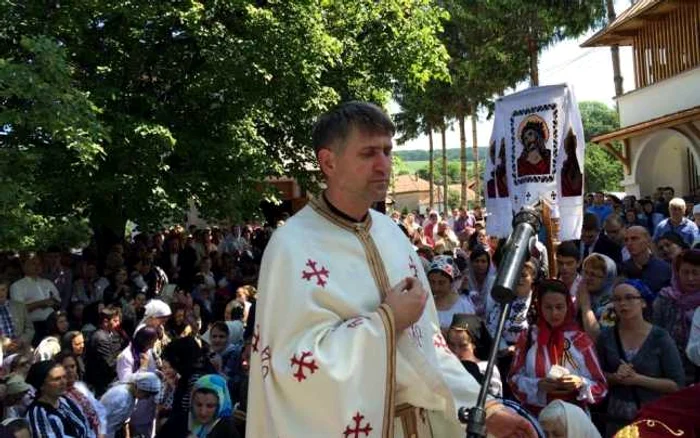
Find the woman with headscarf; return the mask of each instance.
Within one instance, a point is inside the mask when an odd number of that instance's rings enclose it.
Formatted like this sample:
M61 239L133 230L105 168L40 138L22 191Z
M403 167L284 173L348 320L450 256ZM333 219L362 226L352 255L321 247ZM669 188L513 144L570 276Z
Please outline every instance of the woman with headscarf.
M241 378L240 361L240 357L243 346L243 336L244 328L241 321L217 321L211 325L210 329L201 337L210 347L210 360L215 369L222 375L226 377L234 384L238 383Z
M617 268L615 262L607 256L597 253L593 253L586 258L582 265L582 279L577 289L577 304L579 308L583 329L594 341L600 333L601 326L605 327L614 325L615 317L611 300L613 287L617 276Z
M474 314L474 307L469 297L458 293L456 286L457 268L454 264L452 257L444 256L438 256L433 259L428 272L428 278L436 307L441 328L445 333L449 328L454 315L462 313L469 314Z
M135 333L145 326L149 326L155 328L162 328L172 314L172 311L169 305L163 301L158 299L151 299L145 306L145 312L143 317L137 326Z
M602 437L591 421L588 415L578 406L559 400L554 400L545 407L540 413L538 418L541 426L547 437L598 438Z
M116 366L117 376L120 381L126 381L131 374L139 371L149 371L153 372L157 370L156 361L152 349L158 337L157 329L147 326L137 332L130 344L118 355Z
M150 327L156 330L158 336L156 341L152 348L156 360L158 364L164 348L171 340L165 332L165 324L171 316L172 312L170 306L166 303L157 299L151 299L145 306L145 310L144 315L134 332L134 336L145 327Z
M579 328L574 319L575 308L566 285L562 281L550 279L542 282L538 288L537 325L521 335L517 343L515 356L508 380L515 396L531 412L536 414L552 400L561 399L584 407L600 402L605 397L607 390L606 382L596 356L593 342L588 335Z
M615 287L612 299L617 317L616 326L602 329L597 342L598 356L610 388L607 411L606 436L611 436L622 427L632 421L642 406L682 387L684 382L684 374L680 356L669 334L663 329L647 322L644 317L645 310L649 310L654 295L645 283L636 279L628 279Z
M137 372L157 372L157 360L153 352L153 347L158 339L158 334L157 329L150 326L145 326L137 332L129 345L121 352L117 358L116 367L117 375L119 382L126 382ZM157 402L154 398L148 398L139 401L131 415L131 427L135 434L142 434L146 436L150 436L155 425Z
M679 351L683 352L687 346L694 310L700 306L700 250L686 250L677 257L673 264L673 274L671 286L666 287L661 290L653 305L653 315L652 322L670 333L676 344Z
M194 384L192 392L192 405L187 416L171 418L162 429L158 436L178 438L221 438L238 437L239 435L233 421L233 407L225 379L219 375L211 374L200 377Z
M77 359L74 354L69 351L65 351L58 354L55 359L59 363L64 367L66 374L66 388L65 396L77 404L85 415L92 429L98 437L106 434L106 411L103 405L95 398L93 393L88 389L87 385L80 380L78 374Z
M485 317L485 309L487 296L490 295L491 289L496 276L496 271L491 262L491 257L489 252L480 247L478 247L470 253L466 269L465 284L463 284L462 293L469 296L475 308L475 313L481 317Z
M35 388L36 392L35 398L27 411L25 418L29 423L33 436L45 438L95 438L96 435L84 413L76 403L64 396L67 388L66 373L62 365L53 360L35 362L29 370L26 381Z
M152 399L160 393L161 389L161 382L158 376L151 372L138 372L131 375L127 381L111 386L109 390L101 397L100 402L104 405L107 412L107 431L105 435L108 438L114 438L119 430L128 427L133 430L134 435L151 436L153 435L134 429L133 421L126 422L130 419L133 420L133 416L136 406L145 400Z

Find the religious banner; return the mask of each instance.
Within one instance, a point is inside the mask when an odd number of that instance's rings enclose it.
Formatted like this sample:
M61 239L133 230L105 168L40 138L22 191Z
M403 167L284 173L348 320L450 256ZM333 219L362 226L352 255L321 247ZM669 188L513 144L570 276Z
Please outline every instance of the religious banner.
M489 194L495 194L498 201L499 188L503 187L508 192L510 214L505 215L500 204L491 201L495 215L508 217L496 219L492 228L486 227L488 232L503 238L511 232L510 220L513 214L526 206L535 207L543 201L549 205L552 218L559 219L559 241L579 239L582 222L583 188L583 164L585 145L581 120L574 94L568 85L557 85L531 88L499 99L496 104L496 114L490 148L495 148L495 155L486 166L487 194L487 209L489 205ZM498 184L498 167L505 160L505 183ZM489 193L489 178L493 178L496 190Z
M501 118L497 110L494 120L494 127L489 144L489 152L484 171L485 191L485 201L487 217L486 222L486 231L489 236L507 237L511 232L512 209L508 186L506 158L506 150L505 135L499 130Z

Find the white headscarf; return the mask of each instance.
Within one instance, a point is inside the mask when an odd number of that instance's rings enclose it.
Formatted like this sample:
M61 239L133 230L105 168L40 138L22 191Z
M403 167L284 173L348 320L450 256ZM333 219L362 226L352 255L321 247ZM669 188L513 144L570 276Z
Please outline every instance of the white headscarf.
M539 419L540 422L557 419L566 426L566 436L569 438L601 438L600 434L591 421L587 414L578 406L559 400L555 400L550 403L540 412ZM560 417L563 411L564 418Z
M172 313L169 305L163 301L158 299L151 299L145 306L145 312L143 317L139 324L134 332L135 333L145 326L146 321L147 321L151 318L169 317Z

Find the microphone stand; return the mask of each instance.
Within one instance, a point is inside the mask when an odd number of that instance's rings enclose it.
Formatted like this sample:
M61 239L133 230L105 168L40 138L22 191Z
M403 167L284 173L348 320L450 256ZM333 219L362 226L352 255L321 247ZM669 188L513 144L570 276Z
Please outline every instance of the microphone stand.
M536 235L540 225L540 216L533 208L525 207L513 218L513 232L505 245L505 255L499 266L499 270L491 293L492 297L502 305L498 326L494 337L484 378L478 397L476 405L467 411L465 407L460 408L458 414L460 421L467 424L467 438L486 438L486 414L485 403L505 322L510 312L512 303L516 297L516 290L524 263L534 251Z
M486 414L485 403L497 356L499 344L506 320L510 312L512 302L503 303L500 313L499 321L496 333L494 337L494 345L490 352L489 358L484 377L484 382L481 387L478 397L476 405L469 409L462 407L459 410L459 415L460 421L467 424L467 438L484 438L487 436L486 429Z

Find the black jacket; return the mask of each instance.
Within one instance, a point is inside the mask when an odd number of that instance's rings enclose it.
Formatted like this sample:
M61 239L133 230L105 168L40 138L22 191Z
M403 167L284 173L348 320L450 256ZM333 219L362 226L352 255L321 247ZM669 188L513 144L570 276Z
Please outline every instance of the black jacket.
M602 232L601 232L591 251L587 254L597 253L605 255L611 258L619 268L622 262L622 247L614 242ZM581 247L582 243L578 239L577 244L579 249L579 253L581 253ZM588 255L583 255L584 260Z
M86 370L85 381L94 387L95 394L99 397L106 391L108 387L116 378L116 361L121 349L121 337L116 333L110 333L104 330L100 329L93 334L88 343L85 354Z

